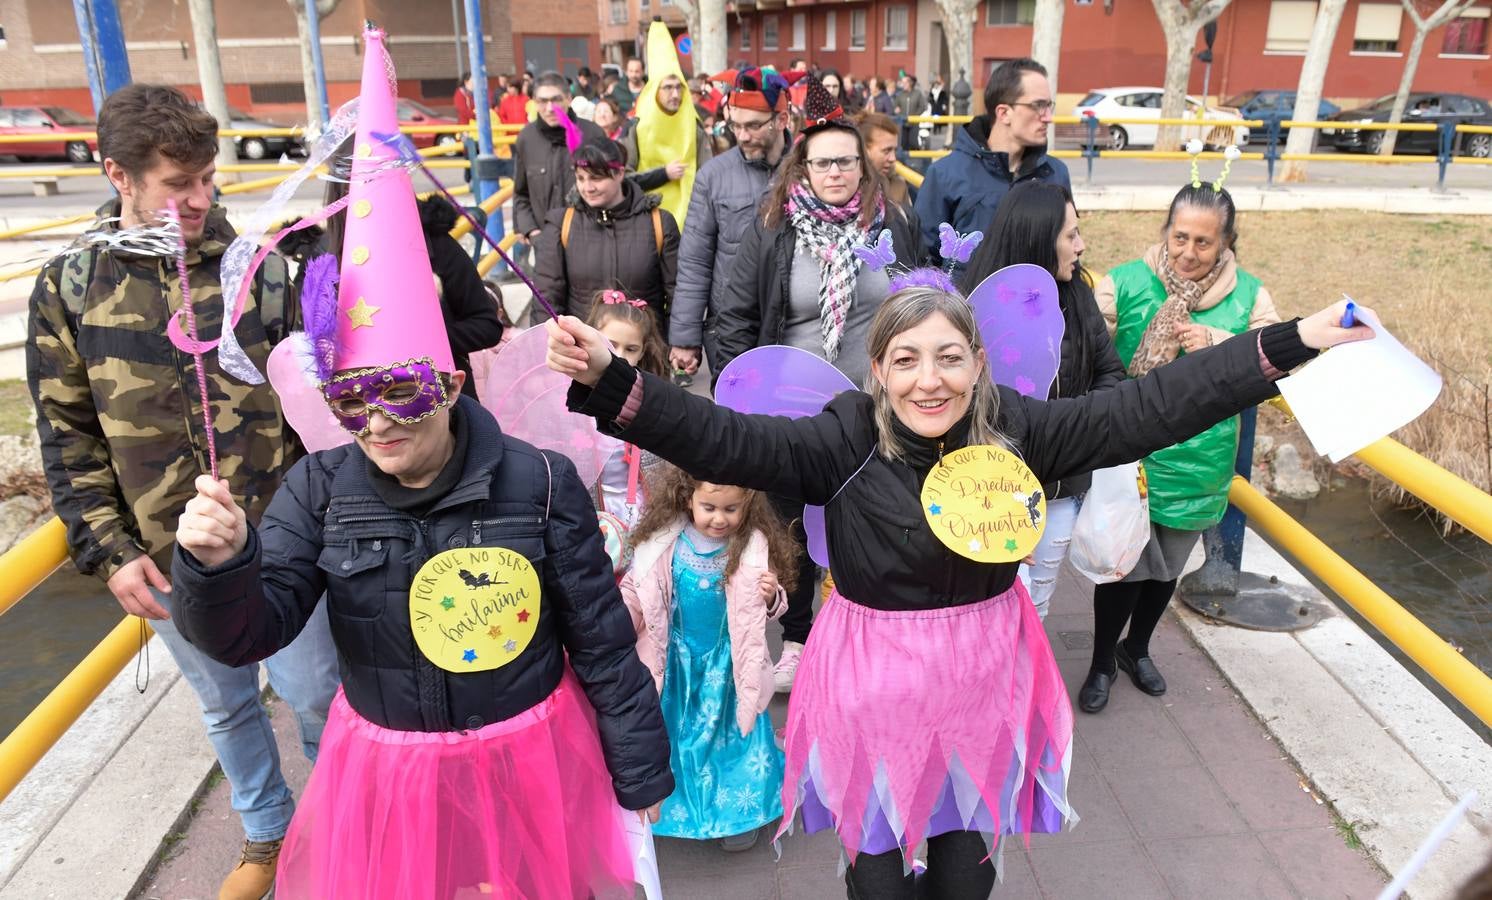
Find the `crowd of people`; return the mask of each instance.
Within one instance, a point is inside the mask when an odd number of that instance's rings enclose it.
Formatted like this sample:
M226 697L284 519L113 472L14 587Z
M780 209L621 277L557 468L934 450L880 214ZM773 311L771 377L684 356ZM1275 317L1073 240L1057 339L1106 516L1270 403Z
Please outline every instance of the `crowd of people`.
M1072 707L1041 625L1092 470L1142 458L1149 474L1152 538L1134 572L1094 591L1095 651L1077 706L1101 712L1120 668L1147 695L1166 692L1148 643L1200 531L1222 518L1240 411L1275 394L1274 381L1327 346L1372 335L1341 323L1341 308L1282 323L1259 279L1239 267L1236 211L1222 182L1181 187L1148 252L1093 281L1065 166L1046 154L1053 95L1040 64L1017 59L994 70L979 114L915 190L895 168L913 114L947 112L947 90L792 66L686 77L665 28L623 73L500 77L494 119L522 126L512 152L513 229L528 246L550 368L571 378L569 409L593 418L609 455L591 484L565 455L526 444L472 396L469 356L512 336L504 311L448 236L448 211L418 204L396 151L375 138L395 121L381 32L368 31L359 124L340 157L348 177L327 196L347 206L291 255L299 275L272 253L244 293L241 321L222 318L223 254L236 235L211 195L216 123L175 89L137 84L112 94L99 117L100 156L119 197L100 211L106 229L128 234L177 205L197 331L209 343L234 328L254 365L329 308L332 325L316 342L312 380L349 444L306 454L272 390L228 377L209 353L204 381L162 335L184 304L183 287L156 256L119 248L61 255L42 270L32 300L27 364L49 482L78 569L101 576L126 611L149 619L195 690L246 837L220 898L283 897L631 897L630 826L747 850L767 828L837 831L850 898L988 897L1003 836L1059 831L1071 821ZM1044 536L1023 564L977 562L936 538L919 492L948 454L974 444L1013 450L1047 496ZM994 382L966 291L1013 264L1037 265L1053 277L1065 330L1050 394L1028 398ZM803 419L740 415L681 383L774 344L810 353L857 385ZM298 808L285 781L256 680L258 662L296 714L304 753L317 764ZM827 568L810 557L803 504L825 507ZM985 235L973 258L943 259L942 226ZM767 712L776 692L792 695L780 741ZM783 650L774 662L766 641L769 621L781 621ZM463 122L475 115L468 82L455 98ZM328 255L340 280L306 277Z

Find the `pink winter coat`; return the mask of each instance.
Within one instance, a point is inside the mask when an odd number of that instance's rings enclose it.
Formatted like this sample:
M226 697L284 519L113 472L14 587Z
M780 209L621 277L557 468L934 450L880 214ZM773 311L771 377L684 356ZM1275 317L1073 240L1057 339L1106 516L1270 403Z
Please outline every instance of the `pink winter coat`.
M761 575L770 570L767 538L758 531L751 536L738 569L726 582L727 622L737 700L736 711L737 724L743 734L750 734L759 715L767 708L774 693L773 673L766 641L766 621L779 617L787 608L785 592L780 588L770 608L763 601L757 585ZM657 689L662 692L670 634L673 590L671 569L675 545L687 522L683 517L635 548L632 564L619 586L638 634L637 653L653 675Z

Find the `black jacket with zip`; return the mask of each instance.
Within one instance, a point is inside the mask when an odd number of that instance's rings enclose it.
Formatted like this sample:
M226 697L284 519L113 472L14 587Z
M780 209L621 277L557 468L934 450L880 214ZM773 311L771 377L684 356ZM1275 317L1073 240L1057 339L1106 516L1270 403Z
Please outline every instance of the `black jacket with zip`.
M178 547L172 568L176 622L186 638L220 663L237 666L265 659L295 639L324 595L347 698L359 716L390 730L437 732L475 729L516 716L552 694L568 660L595 711L603 750L620 804L629 809L644 809L673 792L668 739L652 677L635 653L636 636L604 548L591 499L569 460L503 434L494 418L473 399L461 397L452 413L465 419L467 451L459 481L421 517L392 508L374 488L367 458L355 443L310 455L292 469L239 557L209 569ZM504 547L530 560L540 577L537 632L515 658L497 669L457 674L438 668L415 647L408 594L416 574L428 559L445 549Z
M571 409L597 418L602 430L654 453L700 479L759 490L808 504L825 506L830 569L840 593L863 606L891 610L926 610L972 603L1004 593L1016 578L1018 563L979 563L950 551L929 528L921 499L922 485L943 454L968 445L968 416L938 439L921 438L896 422L896 437L906 450L901 460L883 455L872 398L855 390L840 394L818 415L798 419L739 414L614 359L593 390L573 384L568 401ZM1316 355L1301 343L1294 321L1246 333L1200 353L1187 355L1144 376L1079 398L1040 401L999 386L998 429L1043 483L1136 459L1183 440L1276 394L1274 383L1264 373L1263 358L1283 372Z

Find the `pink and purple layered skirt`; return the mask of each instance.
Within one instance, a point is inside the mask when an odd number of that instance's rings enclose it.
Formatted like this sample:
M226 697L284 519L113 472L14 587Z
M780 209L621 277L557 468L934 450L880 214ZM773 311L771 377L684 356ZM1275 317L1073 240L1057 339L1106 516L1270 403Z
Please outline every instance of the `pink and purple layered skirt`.
M634 872L623 821L602 756L593 713L572 673L568 671L552 695L515 717L468 732L407 732L382 728L356 714L340 690L332 704L317 762L281 850L275 895L283 900L354 898L361 900L436 900L506 898L533 900L632 897Z
M1066 798L1073 729L1071 705L1040 620L1019 580L1004 594L977 603L935 610L883 611L859 605L834 592L817 617L797 673L785 735L786 766L781 833L791 830L794 811L801 811L807 832L834 827L850 861L860 852L876 854L900 848L907 857L924 838L956 830L980 831L991 837L1058 831L1078 819Z

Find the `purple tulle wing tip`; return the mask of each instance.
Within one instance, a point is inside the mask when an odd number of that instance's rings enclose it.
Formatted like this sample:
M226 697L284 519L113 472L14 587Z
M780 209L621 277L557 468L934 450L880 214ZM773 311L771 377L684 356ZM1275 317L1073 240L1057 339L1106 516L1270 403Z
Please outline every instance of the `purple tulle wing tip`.
M936 268L924 267L911 270L890 279L890 287L893 292L912 287L925 287L937 289L950 293L958 293L957 287L950 276L945 272Z

